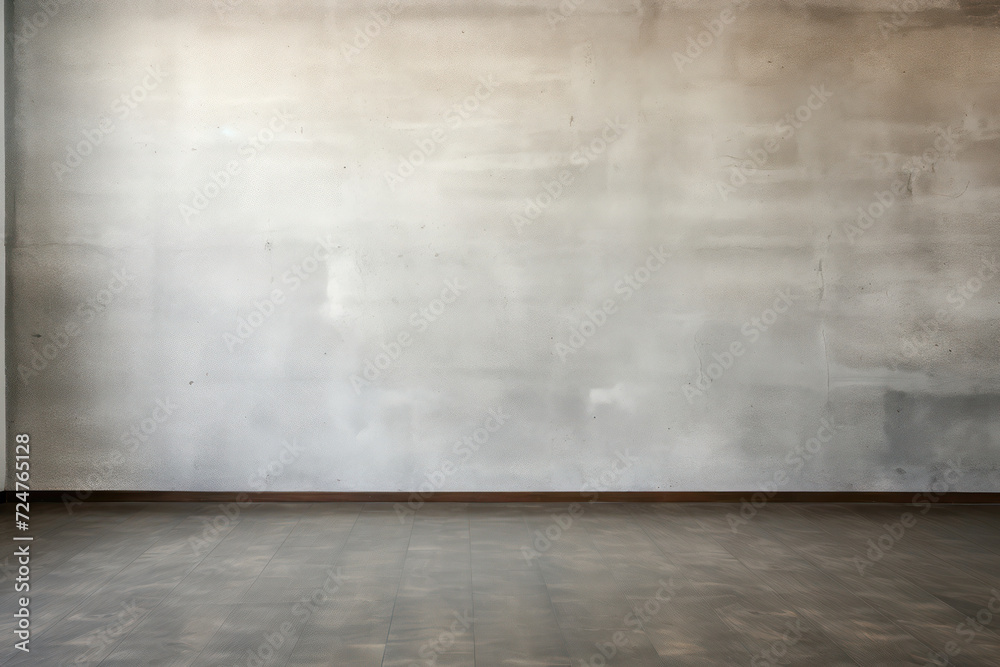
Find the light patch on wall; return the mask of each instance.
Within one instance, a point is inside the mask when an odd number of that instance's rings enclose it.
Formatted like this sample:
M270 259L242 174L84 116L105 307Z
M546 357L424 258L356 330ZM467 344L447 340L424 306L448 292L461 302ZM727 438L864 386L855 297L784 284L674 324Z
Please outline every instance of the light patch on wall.
M619 408L631 414L636 414L636 400L634 388L630 389L625 383L620 382L609 388L595 388L590 390L588 412L593 413L599 405L608 405Z
M403 470L411 471L416 461L438 453L447 446L451 433L435 416L441 411L441 397L437 392L420 388L405 390L383 389L374 394L374 400L364 407L359 407L356 417L354 443L349 452L341 452L336 460L338 467L346 474L360 474L367 466L376 465L389 467L398 466Z
M347 254L327 259L327 271L328 277L325 310L325 315L336 322L343 323L349 323L358 317L356 313L352 311L353 302L364 287L354 259Z

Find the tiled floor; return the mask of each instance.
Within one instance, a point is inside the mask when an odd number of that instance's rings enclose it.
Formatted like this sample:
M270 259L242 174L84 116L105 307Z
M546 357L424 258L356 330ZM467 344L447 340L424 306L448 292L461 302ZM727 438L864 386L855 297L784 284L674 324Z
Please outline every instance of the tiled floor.
M330 665L356 667L655 665L943 665L947 649L954 665L1000 665L1000 507L932 506L925 514L909 506L769 504L744 522L734 523L738 506L713 504L584 504L579 506L427 504L416 513L399 514L391 504L254 504L227 518L217 504L91 504L68 513L60 504L32 504L31 615L33 634L30 655L13 649L14 574L12 506L5 504L0 599L1 662L10 665L132 667ZM908 510L916 521L908 527L899 522ZM884 556L869 547L881 543Z

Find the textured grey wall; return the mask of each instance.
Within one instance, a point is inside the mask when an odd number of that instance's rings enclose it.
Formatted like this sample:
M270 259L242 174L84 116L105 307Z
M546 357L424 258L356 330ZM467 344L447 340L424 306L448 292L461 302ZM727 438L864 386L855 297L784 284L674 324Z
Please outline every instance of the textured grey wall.
M392 0L380 3L256 0L20 1L8 35L15 52L16 216L9 231L12 298L9 428L32 433L35 488L355 490L728 490L1000 490L1000 381L997 198L1000 193L1000 47L996 3L946 0L903 3L857 0L627 3L596 0Z

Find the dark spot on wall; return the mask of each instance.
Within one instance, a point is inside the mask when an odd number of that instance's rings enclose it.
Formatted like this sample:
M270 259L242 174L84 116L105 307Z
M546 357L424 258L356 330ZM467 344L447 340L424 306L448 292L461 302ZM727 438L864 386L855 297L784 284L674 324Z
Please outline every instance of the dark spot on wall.
M651 44L655 35L655 26L662 9L660 0L642 0L641 5L641 21L639 29L639 43L645 46Z
M857 17L857 13L854 9L847 7L828 6L816 5L809 5L803 8L806 14L810 20L834 24L841 24L848 25L853 23Z
M1000 0L957 0L962 12L971 22L982 25L996 25L1000 26Z
M884 430L888 447L884 457L888 465L899 466L917 465L933 467L946 462L949 458L960 456L976 460L997 460L996 452L1000 444L1000 394L940 395L889 390L884 393Z

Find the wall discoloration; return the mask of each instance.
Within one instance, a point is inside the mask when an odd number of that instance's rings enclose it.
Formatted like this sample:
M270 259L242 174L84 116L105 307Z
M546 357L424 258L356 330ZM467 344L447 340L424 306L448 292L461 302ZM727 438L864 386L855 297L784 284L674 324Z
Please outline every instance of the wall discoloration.
M888 390L885 395L885 434L888 446L885 452L886 462L922 472L935 470L931 461L943 468L948 459L966 458L971 466L979 466L1000 448L1000 396L993 394L982 394L947 396Z
M202 1L68 2L29 38L15 39L15 216L8 229L11 284L9 428L29 432L45 454L32 459L35 488L236 490L262 479L274 490L415 490L448 459L456 462L437 490L579 490L626 450L641 460L609 483L612 490L757 489L830 419L842 425L788 481L783 490L921 490L937 479L944 457L961 455L967 467L956 490L995 491L1000 465L996 418L1000 281L982 270L1000 253L996 207L1000 186L1000 59L995 2L935 0L894 18L896 2L820 1L573 3L490 2L402 1L400 5L246 0L220 12ZM473 438L492 408L511 418L480 444ZM262 471L294 440L298 455L276 474ZM17 3L15 26L42 10L37 2ZM647 260L661 246L671 252L662 265ZM178 406L158 422L157 400ZM147 82L149 67L162 67L162 82Z
M1000 24L1000 3L996 0L957 0L962 11L969 19L978 24L995 26Z

